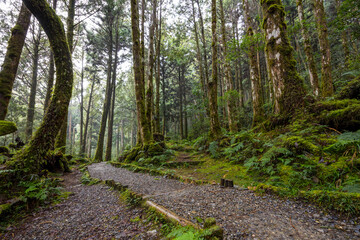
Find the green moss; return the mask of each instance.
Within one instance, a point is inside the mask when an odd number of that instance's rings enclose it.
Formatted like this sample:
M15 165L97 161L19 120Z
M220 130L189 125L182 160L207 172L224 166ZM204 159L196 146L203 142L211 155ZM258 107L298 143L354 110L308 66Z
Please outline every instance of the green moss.
M293 136L291 137L290 137L283 139L284 143L284 146L288 148L291 151L298 154L301 154L305 152L316 154L317 154L320 152L320 148L312 143L311 141L307 140L306 139L299 136Z
M5 155L9 154L10 151L8 147L4 146L0 146L0 155L3 154L1 155Z
M348 83L339 93L336 97L338 99L355 99L360 100L360 76L358 76L358 77Z
M204 228L209 228L215 225L216 225L216 221L215 218L206 218L204 222Z
M17 127L16 127L15 123L8 121L0 120L0 136L3 136L14 132L17 131Z
M340 109L329 111L324 111L320 114L319 118L321 124L327 125L341 131L342 130L347 130L354 131L360 129L360 103L356 103L358 104L352 104Z

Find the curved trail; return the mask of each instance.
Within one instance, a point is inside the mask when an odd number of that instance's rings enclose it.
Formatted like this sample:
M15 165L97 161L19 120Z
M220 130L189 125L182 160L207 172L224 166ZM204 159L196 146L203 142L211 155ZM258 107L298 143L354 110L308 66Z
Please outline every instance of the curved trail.
M91 176L103 180L114 180L136 192L146 196L151 200L194 222L199 218L214 217L225 232L226 239L360 239L359 227L353 220L345 221L334 215L326 215L312 206L288 200L280 200L270 196L257 196L252 192L248 190L221 188L217 185L198 185L186 184L176 180L153 176L147 174L131 172L125 169L117 168L105 163L97 163L89 166L88 169Z
M79 180L82 177L78 170L68 174L63 177L66 191L70 191L74 193L66 200L57 205L41 209L22 221L18 226L12 227L3 235L0 234L0 239L39 239L43 240L66 239L135 239L158 239L149 232L149 226L130 220L139 217L145 216L145 212L140 208L129 209L119 201L119 195L114 191L110 191L109 187L101 184L90 186L82 185Z

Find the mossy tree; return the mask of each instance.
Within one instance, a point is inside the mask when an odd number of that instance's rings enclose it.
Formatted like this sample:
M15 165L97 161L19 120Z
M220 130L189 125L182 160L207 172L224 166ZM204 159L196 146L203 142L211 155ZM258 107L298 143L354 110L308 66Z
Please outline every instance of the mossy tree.
M244 0L243 2L244 14L246 30L246 34L250 41L248 52L249 60L250 73L251 85L252 96L253 114L253 126L264 121L265 116L264 107L263 109L264 101L262 92L261 81L261 75L259 69L259 61L258 63L256 44L250 16L249 4L248 0Z
M217 43L217 7L216 0L212 0L211 4L212 22L211 28L212 30L212 77L210 81L209 79L208 86L209 107L210 117L210 139L218 139L221 135L221 131L218 114L217 94L218 80L218 65L217 67L218 62L217 55L218 53L217 48L218 48Z
M275 114L286 115L291 115L297 109L304 105L304 101L305 91L303 86L303 82L296 70L296 62L293 56L293 49L290 44L286 30L287 27L284 19L285 15L284 8L280 0L261 0L261 4L264 16L263 26L265 33L266 50L271 78L273 83L274 99L274 110Z
M313 93L316 96L320 95L319 94L319 81L316 69L311 43L306 21L304 14L304 10L302 0L296 0L298 15L300 23L301 28L301 32L304 40L304 48L306 56L309 74L310 83L312 87Z
M132 46L133 56L133 62L135 86L136 106L137 110L138 126L139 137L138 142L142 145L146 145L152 141L152 135L150 129L150 124L146 117L145 94L145 85L143 75L143 63L142 59L140 38L139 21L139 15L138 0L131 0L131 16L132 36L133 48Z
M23 3L15 26L11 31L11 36L9 40L3 64L1 67L0 76L0 120L4 120L6 116L8 107L11 97L12 90L16 75L20 59L26 36L29 26L31 17L31 13Z
M73 52L74 48L73 42L74 32L74 26L75 10L75 6L76 0L69 0L68 10L67 25L67 41L69 46L70 52L71 53ZM67 117L66 117L60 130L55 143L55 148L60 148L61 152L65 153L66 149L66 140L68 121ZM65 114L68 115L68 114L69 113ZM68 130L71 131L71 129Z
M332 80L331 65L331 54L329 42L328 37L328 30L326 20L326 16L323 3L323 0L313 0L314 8L314 14L316 19L316 23L320 48L321 58L321 97L329 97L333 95L334 89Z
M49 106L40 126L26 147L24 148L14 156L15 162L19 167L23 167L26 171L38 173L46 164L46 158L48 151L52 149L57 135L66 116L69 103L71 98L73 81L73 73L71 55L63 25L60 19L49 5L46 0L22 0L32 13L38 20L48 37L54 54L56 69L56 82L54 92Z

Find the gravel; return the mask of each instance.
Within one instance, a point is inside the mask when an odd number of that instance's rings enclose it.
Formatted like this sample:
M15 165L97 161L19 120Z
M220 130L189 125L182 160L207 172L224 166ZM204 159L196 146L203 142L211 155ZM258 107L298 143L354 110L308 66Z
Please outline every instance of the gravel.
M153 201L194 222L199 218L214 217L219 225L225 230L225 239L360 239L360 232L359 219L345 219L335 214L326 214L314 207L304 203L278 199L271 195L257 196L251 191L242 189L230 188L221 188L217 185L197 185L187 184L174 180L141 173L134 173L125 169L117 168L105 163L97 163L88 167L91 176L105 180L112 179L140 194L146 195Z
M4 235L0 235L0 239L63 239L157 239L156 232L150 230L152 225L146 226L141 221L132 223L131 219L138 217L141 219L145 214L144 210L138 208L130 209L119 201L119 197L117 193L109 190L109 187L102 185L95 185L91 186L81 185L79 181L81 174L77 171L65 176L65 190L73 192L68 199L57 205L41 209L25 219L17 226L11 226Z

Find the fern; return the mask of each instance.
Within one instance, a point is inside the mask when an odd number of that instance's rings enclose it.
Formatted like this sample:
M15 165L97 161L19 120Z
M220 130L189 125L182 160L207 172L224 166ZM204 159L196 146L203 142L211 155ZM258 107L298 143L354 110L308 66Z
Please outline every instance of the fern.
M214 141L209 144L209 148L208 149L211 155L211 157L216 158L218 158L220 155L218 151L218 142L216 141Z

